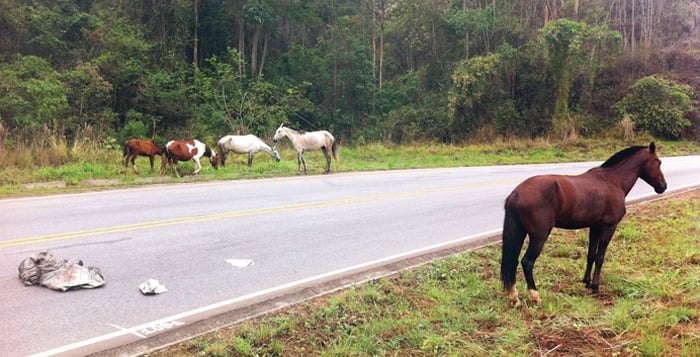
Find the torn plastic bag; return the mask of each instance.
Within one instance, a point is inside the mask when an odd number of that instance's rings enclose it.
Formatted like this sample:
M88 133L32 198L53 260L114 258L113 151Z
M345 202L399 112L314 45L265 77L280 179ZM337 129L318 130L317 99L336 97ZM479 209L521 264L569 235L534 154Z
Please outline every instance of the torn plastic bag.
M158 280L154 279L149 279L143 283L139 285L139 288L144 295L154 295L163 293L168 291Z
M33 285L38 284L54 290L65 291L75 288L95 288L104 285L105 281L98 268L94 267L84 267L82 261L74 262L66 260L58 260L51 254L46 251L42 251L23 260L18 267L19 277L25 285Z

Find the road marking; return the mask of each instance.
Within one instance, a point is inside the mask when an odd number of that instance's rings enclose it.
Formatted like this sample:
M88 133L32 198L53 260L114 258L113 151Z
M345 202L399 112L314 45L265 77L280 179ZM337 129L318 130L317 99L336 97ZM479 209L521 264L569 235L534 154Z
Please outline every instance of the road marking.
M0 248L61 240L138 230L181 224L195 223L206 221L240 217L303 209L324 207L336 205L360 203L386 199L405 197L425 194L459 190L476 186L491 186L511 182L511 179L501 181L491 181L487 183L474 183L463 185L451 186L373 195L360 197L355 197L283 206L228 212L206 215L147 222L134 224L99 228L80 231L68 232L45 235L8 240L0 242Z
M142 338L146 338L146 336L134 331L119 326L114 324L108 324L108 325L117 329L120 330L128 332L138 337Z
M269 288L260 290L255 292L191 310L129 328L121 328L117 331L35 354L29 357L50 356L67 352L77 349L132 334L136 331L142 332L149 331L155 326L181 326L185 324L182 320L200 314L256 298L263 297L273 298L275 293L279 293L315 282L353 272L362 270L419 255L425 253L483 237L499 234L502 230L498 229L478 234L467 236L450 241L436 244L431 246L410 251L345 268L339 269Z

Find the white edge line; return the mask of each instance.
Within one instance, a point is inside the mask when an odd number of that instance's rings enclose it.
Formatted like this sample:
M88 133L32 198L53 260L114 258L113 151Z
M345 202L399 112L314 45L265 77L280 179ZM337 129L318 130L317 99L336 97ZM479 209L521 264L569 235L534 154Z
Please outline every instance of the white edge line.
M345 268L340 269L269 288L252 293L205 306L139 325L129 328L123 328L111 324L109 325L120 330L111 333L70 344L46 351L31 355L30 357L49 356L66 352L130 334L145 337L137 332L138 331L159 324L174 321L236 303L309 283L315 281L357 270L404 258L425 252L460 243L480 237L484 237L500 233L501 229L493 230L472 235L414 250Z

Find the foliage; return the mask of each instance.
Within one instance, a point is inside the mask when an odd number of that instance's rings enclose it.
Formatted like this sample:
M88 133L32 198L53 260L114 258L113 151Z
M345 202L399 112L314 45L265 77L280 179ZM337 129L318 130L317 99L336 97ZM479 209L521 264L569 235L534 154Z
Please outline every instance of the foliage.
M605 26L590 26L584 23L565 19L561 19L550 23L539 31L538 45L543 53L543 59L547 67L546 77L554 92L553 109L553 128L558 135L568 136L577 129L578 123L572 122L571 109L579 106L586 96L590 96L598 66L606 58L605 53L614 53L617 45L622 40L620 34L614 31L608 31ZM573 93L575 82L581 83L581 88L587 88L588 93Z
M261 136L272 131L282 122L288 122L287 118L301 112L306 112L312 110L312 104L305 96L306 88L309 84L304 82L298 86L290 86L286 88L281 88L260 78L251 80L240 72L240 57L237 51L229 48L229 52L225 59L220 60L215 56L208 60L211 66L211 70L205 69L197 73L194 91L200 104L198 122L204 132L216 133L220 136L230 133L238 133L242 134L253 133Z
M99 139L124 137L132 120L141 120L152 138L193 137L213 138L225 132L252 132L265 137L280 120L307 129L330 129L341 141L363 143L386 140L404 143L414 141L461 142L482 137L481 132L501 136L547 137L574 132L596 136L616 125L609 106L621 99L630 85L642 77L658 73L700 91L696 71L698 42L694 29L700 21L698 6L691 0L648 1L649 6L635 6L633 1L602 0L577 7L566 1L384 0L365 1L347 0L252 0L225 2L153 1L0 0L0 90L0 117L9 134L7 144L32 136L44 128L70 142L88 125ZM682 133L689 137L700 132L692 129Z
M634 83L622 100L616 103L614 107L620 118L628 114L639 128L649 131L652 135L665 138L678 139L684 127L691 125L687 117L688 113L692 110L692 100L694 93L690 86L677 83L659 76L647 76Z

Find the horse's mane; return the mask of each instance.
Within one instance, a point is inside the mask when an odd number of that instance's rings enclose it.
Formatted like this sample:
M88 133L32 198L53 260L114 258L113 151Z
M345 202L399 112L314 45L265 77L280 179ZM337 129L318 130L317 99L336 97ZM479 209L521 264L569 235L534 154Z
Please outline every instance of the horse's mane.
M626 149L622 150L615 154L603 163L600 167L611 167L616 165L634 155L641 150L647 148L644 146L634 146Z
M306 133L306 130L295 127L289 126L285 126L288 128L298 132L299 134L303 134Z

